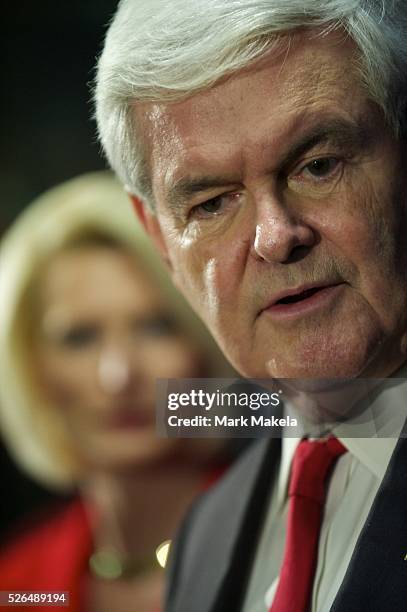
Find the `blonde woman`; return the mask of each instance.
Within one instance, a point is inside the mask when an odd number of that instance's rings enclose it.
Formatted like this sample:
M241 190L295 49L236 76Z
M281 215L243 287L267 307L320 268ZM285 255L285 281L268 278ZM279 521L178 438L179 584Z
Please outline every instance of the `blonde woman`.
M174 288L132 214L127 198L109 172L81 176L47 192L30 206L4 238L0 256L2 307L0 311L0 383L1 429L12 454L28 474L50 488L76 491L73 500L27 527L3 548L0 555L1 589L70 592L70 610L86 612L159 611L164 577L154 555L159 544L170 539L188 504L225 459L219 454L219 443L212 441L162 439L155 435L154 395L156 378L194 377L229 374L229 370L217 349Z

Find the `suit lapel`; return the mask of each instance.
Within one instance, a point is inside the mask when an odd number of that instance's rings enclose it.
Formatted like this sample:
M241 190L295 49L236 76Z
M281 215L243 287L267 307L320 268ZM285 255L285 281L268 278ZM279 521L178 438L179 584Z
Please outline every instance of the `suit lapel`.
M173 568L173 582L168 599L168 610L179 612L222 612L239 609L237 602L241 600L245 584L250 568L253 554L272 482L272 474L278 467L281 440L260 440L252 446L215 488L210 491L203 503L202 512L200 503L193 509L177 543L177 557L181 558L181 564ZM189 529L189 522L192 526L192 533Z
M238 515L228 540L228 557L224 567L223 578L220 582L215 605L210 610L214 612L225 612L225 610L240 610L246 591L251 569L263 523L268 507L269 498L278 469L281 455L281 439L261 441L261 453L258 457L250 478L245 485L244 496L239 495L235 498L238 504Z
M364 609L373 612L383 612L389 610L402 610L407 608L407 442L407 438L400 438L397 445L365 525L359 538L342 584L330 612L359 612Z

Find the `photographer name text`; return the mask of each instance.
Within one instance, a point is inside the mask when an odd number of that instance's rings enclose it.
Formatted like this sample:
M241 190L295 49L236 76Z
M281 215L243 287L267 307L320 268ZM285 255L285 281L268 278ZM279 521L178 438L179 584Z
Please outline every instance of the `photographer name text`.
M253 414L247 417L243 416L236 417L220 416L208 416L198 415L191 417L179 417L175 415L169 416L167 422L170 427L203 428L219 427L236 428L259 427L263 428L276 427L297 427L298 424L297 419L290 417L285 418L272 416L268 417Z

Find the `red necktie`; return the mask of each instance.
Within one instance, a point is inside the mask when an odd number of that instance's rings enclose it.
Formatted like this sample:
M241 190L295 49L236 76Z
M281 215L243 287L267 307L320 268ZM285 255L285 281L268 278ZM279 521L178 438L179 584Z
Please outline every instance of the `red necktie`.
M322 519L326 489L325 485L328 473L338 456L347 451L344 447L336 438L332 437L327 440L321 441L302 440L297 447L292 464L289 488L289 496L290 500L288 513L287 534L284 557L277 590L269 612L307 612L309 608L317 559L319 533Z

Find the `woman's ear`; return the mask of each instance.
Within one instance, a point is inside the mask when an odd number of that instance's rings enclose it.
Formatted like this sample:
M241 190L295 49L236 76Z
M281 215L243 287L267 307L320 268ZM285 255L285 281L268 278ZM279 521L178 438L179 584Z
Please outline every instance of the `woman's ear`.
M171 271L172 267L168 254L168 250L163 235L157 216L152 212L142 200L133 194L129 194L133 208L140 222L158 250L162 258Z

